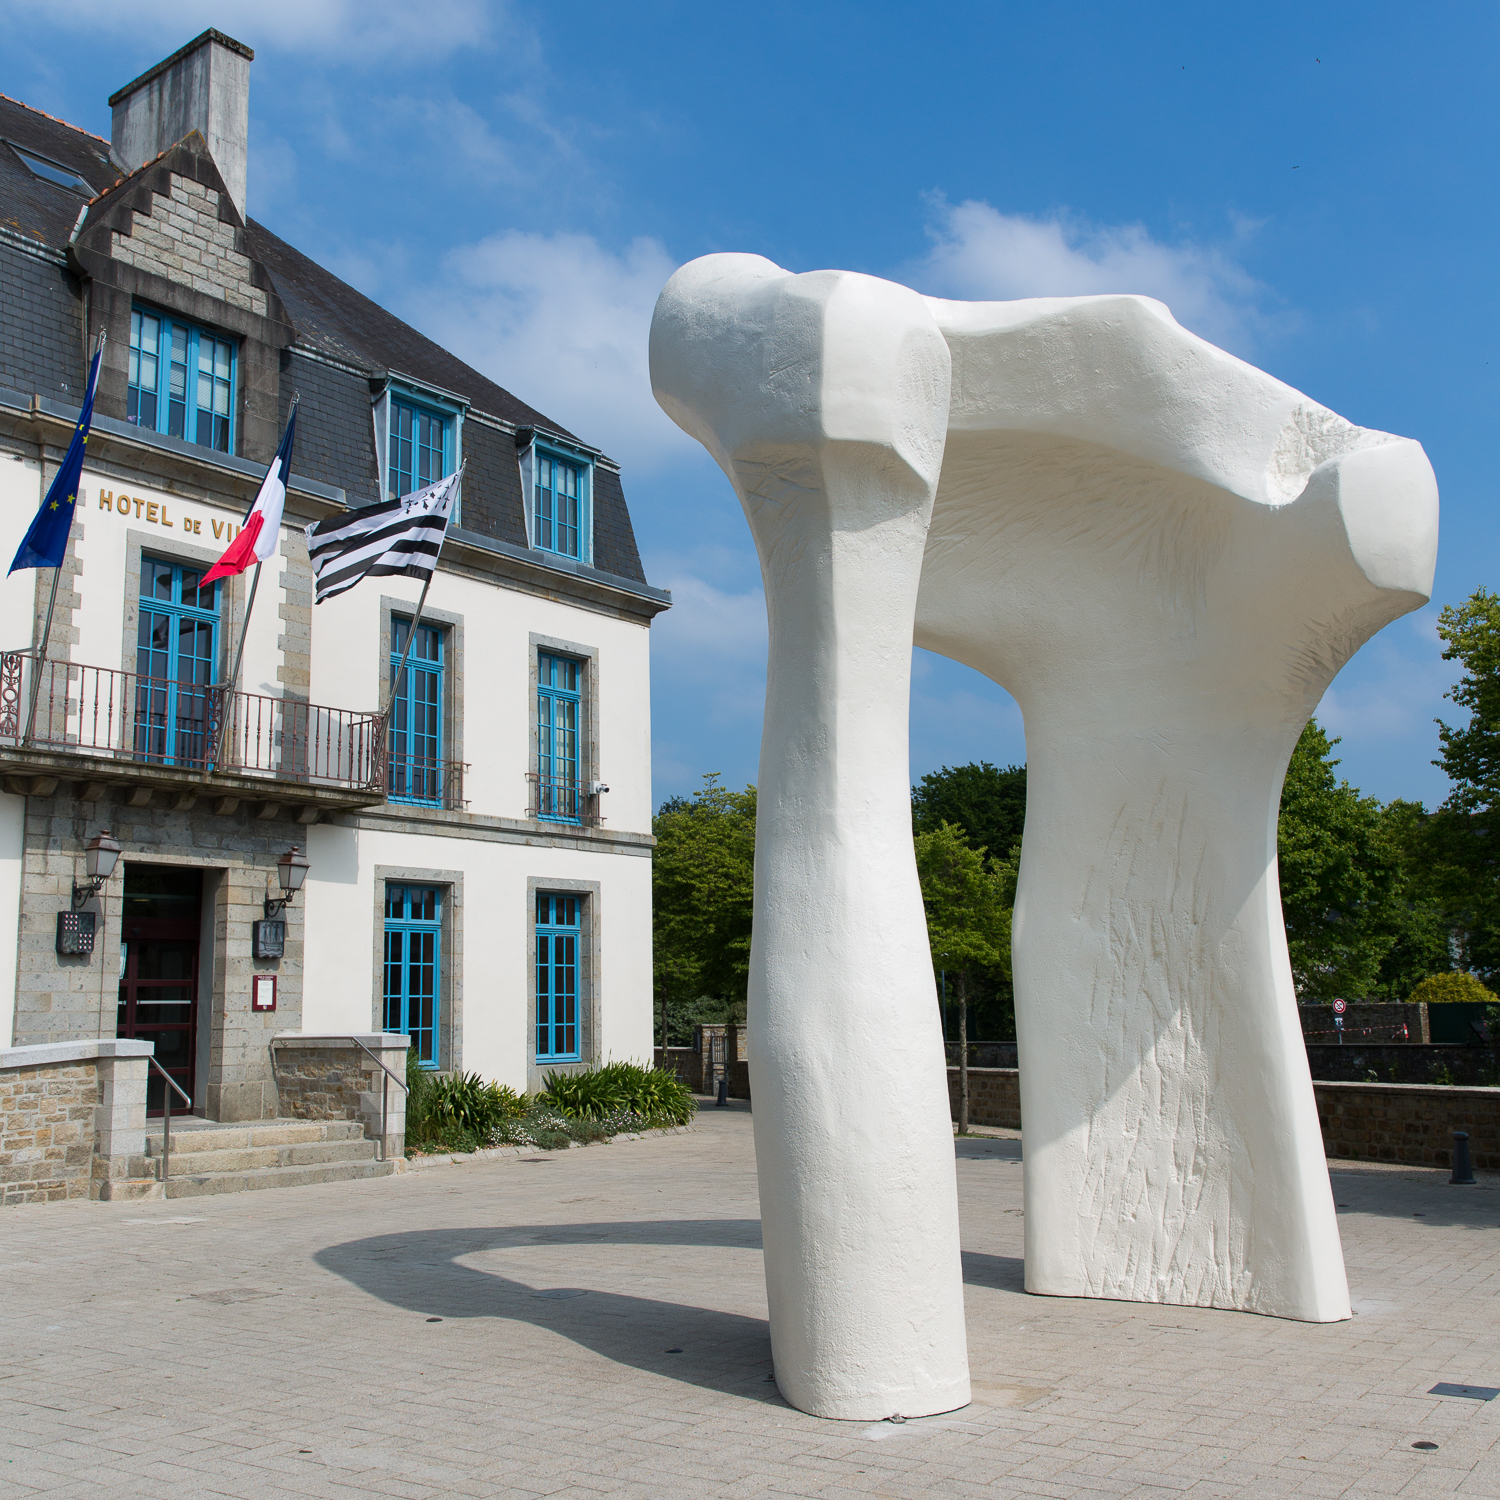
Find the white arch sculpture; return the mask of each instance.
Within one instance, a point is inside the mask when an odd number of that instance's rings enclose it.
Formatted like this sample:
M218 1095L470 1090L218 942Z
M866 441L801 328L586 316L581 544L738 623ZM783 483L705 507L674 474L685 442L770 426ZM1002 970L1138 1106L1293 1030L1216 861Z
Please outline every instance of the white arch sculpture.
M720 255L690 263L664 289L652 328L652 380L664 409L711 450L739 492L760 553L771 627L750 991L750 1060L776 1372L787 1399L819 1415L867 1417L946 1410L967 1398L945 1073L907 829L907 648L911 640L975 666L1012 692L1025 715L1029 769L1027 831L1016 909L1014 960L1026 1143L1026 1287L1035 1292L1237 1308L1318 1322L1349 1317L1347 1284L1280 917L1274 843L1281 782L1296 738L1334 674L1372 633L1429 598L1436 551L1437 487L1419 444L1362 430L1179 327L1162 305L1136 296L951 304L846 272L794 276L756 256Z

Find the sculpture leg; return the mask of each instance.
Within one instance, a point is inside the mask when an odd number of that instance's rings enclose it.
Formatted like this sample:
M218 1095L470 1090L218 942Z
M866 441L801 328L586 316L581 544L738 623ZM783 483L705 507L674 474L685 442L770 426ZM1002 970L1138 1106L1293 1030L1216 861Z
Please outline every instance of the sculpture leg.
M1276 794L1297 730L1223 737L1102 733L1088 739L1029 728L1028 836L1023 857L1015 927L1015 969L1026 1153L1026 1287L1033 1292L1236 1308L1316 1321L1349 1317L1348 1292L1310 1077L1285 951L1275 864Z
M773 1351L780 1390L799 1409L831 1418L868 1419L948 1411L969 1401L952 1135L939 1019L911 838L907 746L912 619L947 414L947 350L918 297L888 283L827 272L796 278L754 257L716 256L683 269L663 293L653 327L652 380L667 411L712 450L739 492L759 550L771 629L759 787L754 935L749 980L749 1056Z

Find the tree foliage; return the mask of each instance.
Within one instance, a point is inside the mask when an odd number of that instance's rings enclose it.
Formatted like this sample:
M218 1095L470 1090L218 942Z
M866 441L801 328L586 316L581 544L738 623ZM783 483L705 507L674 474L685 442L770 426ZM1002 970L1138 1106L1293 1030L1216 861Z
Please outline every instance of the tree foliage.
M955 973L966 987L967 977L977 970L998 969L1009 979L1013 883L1008 887L1006 873L987 868L983 850L973 850L962 827L944 822L935 831L915 835L916 858L934 966Z
M917 833L934 833L946 823L960 828L970 848L989 851L997 858L1005 858L1011 849L1021 843L1026 812L1026 769L1024 765L1000 769L986 761L948 768L923 776L912 792L913 829Z
M1435 763L1449 775L1453 790L1425 829L1430 885L1447 910L1459 965L1482 975L1491 986L1500 986L1500 598L1482 588L1461 605L1446 607L1440 615L1438 631L1445 644L1444 660L1461 662L1462 676L1446 696L1469 713L1468 723L1450 726L1439 719L1440 757Z
M691 1021L743 1018L752 927L756 800L754 785L739 793L720 786L717 774L709 774L694 797L669 799L654 818L653 903L654 973L658 1004L665 1009L671 1045Z
M1378 982L1381 965L1395 942L1399 876L1397 855L1384 831L1381 804L1336 777L1332 742L1314 719L1305 727L1289 763L1281 799L1278 832L1281 898L1293 974L1299 998L1320 1000L1371 994Z

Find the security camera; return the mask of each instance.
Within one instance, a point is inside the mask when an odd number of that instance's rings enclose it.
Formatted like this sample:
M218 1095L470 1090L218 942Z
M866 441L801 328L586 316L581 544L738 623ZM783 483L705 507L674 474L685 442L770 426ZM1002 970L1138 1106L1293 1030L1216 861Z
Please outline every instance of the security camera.
M610 788L607 784L601 781L593 781L588 784L587 790L589 795L596 796L609 792Z

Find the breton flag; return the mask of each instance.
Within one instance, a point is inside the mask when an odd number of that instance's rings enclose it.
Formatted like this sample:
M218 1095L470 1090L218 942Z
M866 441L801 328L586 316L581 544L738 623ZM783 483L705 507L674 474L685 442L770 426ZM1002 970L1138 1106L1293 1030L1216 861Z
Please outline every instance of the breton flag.
M366 576L407 576L429 580L435 569L463 469L393 502L361 507L345 515L321 521L306 527L310 557L316 578L316 603L321 603L349 589Z
M85 397L78 423L62 464L22 541L9 572L27 568L60 567L65 557L92 417L102 355L103 337L92 360Z
M241 529L215 565L203 578L202 586L218 578L240 575L252 564L270 560L276 553L290 471L298 403L294 400L288 422L279 447Z

